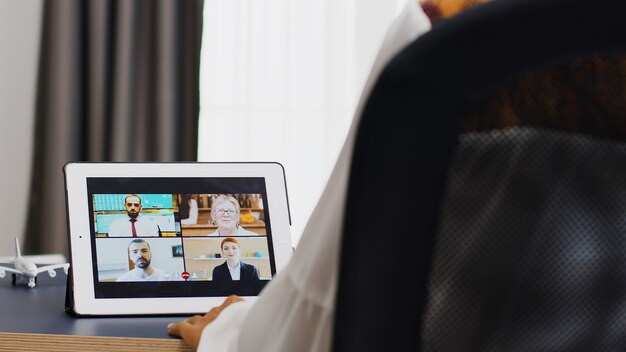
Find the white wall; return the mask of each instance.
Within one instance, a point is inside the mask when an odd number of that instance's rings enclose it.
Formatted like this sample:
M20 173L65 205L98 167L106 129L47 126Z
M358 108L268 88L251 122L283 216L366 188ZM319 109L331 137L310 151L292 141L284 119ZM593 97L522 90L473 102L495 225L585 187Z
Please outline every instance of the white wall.
M0 194L2 198L0 205L0 255L14 255L13 237L23 237L26 215L32 153L35 96L42 8L43 0L0 0L0 163Z

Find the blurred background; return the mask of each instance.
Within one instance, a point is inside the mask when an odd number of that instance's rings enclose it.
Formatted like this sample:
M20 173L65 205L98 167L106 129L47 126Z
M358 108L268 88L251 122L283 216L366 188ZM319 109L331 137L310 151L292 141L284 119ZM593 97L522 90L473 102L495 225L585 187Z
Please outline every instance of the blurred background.
M68 254L62 167L67 161L278 161L285 166L293 225L292 238L296 245L328 178L346 136L363 85L387 28L407 2L398 0L266 0L148 1L4 0L0 2L0 131L2 171L0 189L5 200L1 206L0 255L13 255L13 237L19 237L26 253L58 252Z

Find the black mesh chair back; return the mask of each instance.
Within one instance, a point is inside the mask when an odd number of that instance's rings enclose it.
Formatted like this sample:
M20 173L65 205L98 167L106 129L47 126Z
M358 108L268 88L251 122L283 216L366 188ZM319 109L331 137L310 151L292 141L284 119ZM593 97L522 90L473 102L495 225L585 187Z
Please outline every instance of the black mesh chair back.
M465 11L423 36L396 57L384 71L367 104L357 136L351 171L342 244L333 347L335 351L407 350L420 351L626 351L626 63L626 3L617 1L545 0L500 0Z

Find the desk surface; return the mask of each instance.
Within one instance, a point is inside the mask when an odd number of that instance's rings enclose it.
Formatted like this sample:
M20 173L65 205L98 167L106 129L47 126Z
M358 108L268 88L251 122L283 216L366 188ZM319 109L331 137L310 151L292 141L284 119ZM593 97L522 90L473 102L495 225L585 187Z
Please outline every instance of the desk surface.
M27 333L73 335L126 337L139 338L165 338L174 341L178 340L168 336L166 327L169 323L184 319L184 317L148 317L78 318L66 313L64 309L66 276L60 273L54 278L50 278L45 272L37 277L37 286L31 290L25 286L12 286L10 275L0 280L0 332L13 333Z
M0 351L41 351L52 352L56 351L61 352L85 351L102 352L119 352L132 350L134 352L170 352L174 351L181 352L190 352L194 351L181 340L154 338L132 338L81 336L67 335L33 334L11 333L0 333Z

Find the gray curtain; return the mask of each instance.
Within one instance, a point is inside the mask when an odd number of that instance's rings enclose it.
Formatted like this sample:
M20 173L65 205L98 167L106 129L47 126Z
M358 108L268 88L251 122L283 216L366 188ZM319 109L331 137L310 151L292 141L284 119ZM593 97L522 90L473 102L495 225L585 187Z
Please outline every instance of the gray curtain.
M54 252L68 253L64 185L62 167L70 161L196 161L199 100L199 69L202 17L202 0L46 0L44 6L37 99L32 181L26 229L26 253Z

